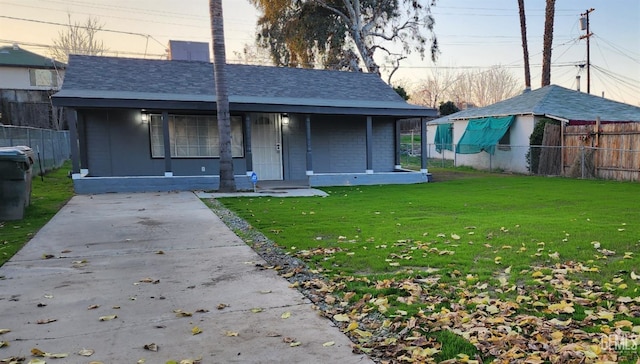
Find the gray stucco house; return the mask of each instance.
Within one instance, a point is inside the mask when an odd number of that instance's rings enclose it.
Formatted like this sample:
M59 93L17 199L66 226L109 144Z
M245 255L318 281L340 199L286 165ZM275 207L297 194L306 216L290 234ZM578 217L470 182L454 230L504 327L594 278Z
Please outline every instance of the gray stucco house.
M289 181L311 186L418 183L428 181L425 159L421 172L405 171L400 166L399 120L409 118L429 118L437 114L436 110L408 104L377 76L373 74L229 64L227 68L230 109L232 117L232 151L238 189L252 189L250 177L254 172L261 181ZM152 60L74 55L70 57L65 81L61 90L53 96L54 104L71 109L71 132L74 187L77 193L185 190L216 190L219 185L218 137L212 63L170 60ZM426 119L422 127L426 133Z

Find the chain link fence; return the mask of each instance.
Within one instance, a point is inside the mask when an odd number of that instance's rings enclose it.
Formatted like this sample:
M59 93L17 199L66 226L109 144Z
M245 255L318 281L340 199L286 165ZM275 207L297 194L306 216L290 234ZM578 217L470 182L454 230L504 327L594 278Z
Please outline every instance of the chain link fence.
M561 147L539 146L496 145L494 155L484 151L473 154L460 154L455 152L458 145L452 144L446 149L441 145L427 144L427 168L454 168L467 167L479 170L501 173L505 172L512 173L552 176L559 176L588 179L605 179L625 181L640 181L640 150L619 148L619 149L582 146L567 146ZM401 143L401 165L405 168L419 170L421 165L421 147L419 141L411 143Z
M64 162L70 158L70 140L68 131L61 131L28 127L24 127L5 125L0 125L0 147L25 146L32 148L35 158L34 167L34 174L41 173L60 167Z

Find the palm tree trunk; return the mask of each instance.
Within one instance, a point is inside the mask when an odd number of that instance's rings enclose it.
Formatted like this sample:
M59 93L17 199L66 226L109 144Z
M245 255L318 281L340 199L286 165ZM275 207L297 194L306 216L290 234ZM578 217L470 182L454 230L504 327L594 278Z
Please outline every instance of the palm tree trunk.
M213 45L214 72L217 112L217 119L219 135L220 157L220 183L219 192L235 192L236 189L231 148L231 130L227 83L225 70L226 60L223 20L222 0L209 0L209 8Z
M531 90L531 81L529 60L529 56L527 39L526 22L524 0L518 0L521 31L522 45L523 49L524 63L525 90Z
M545 17L545 23L543 41L543 52L542 73L541 86L543 87L551 84L551 56L552 50L553 30L554 22L555 4L555 0L546 0Z

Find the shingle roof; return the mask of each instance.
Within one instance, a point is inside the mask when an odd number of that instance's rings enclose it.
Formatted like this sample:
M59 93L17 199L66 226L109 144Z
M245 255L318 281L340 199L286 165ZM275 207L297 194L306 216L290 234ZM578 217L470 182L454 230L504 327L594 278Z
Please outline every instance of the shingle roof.
M362 73L232 64L226 66L230 104L259 104L301 106L380 109L400 110L419 116L436 115L433 109L407 104L394 90L382 81L377 75ZM53 97L59 99L63 98L150 100L164 100L194 102L215 102L213 67L211 63L200 62L153 60L71 55L62 90Z
M569 120L594 121L598 116L603 121L629 121L640 122L640 107L635 106L576 91L568 89L555 85L549 85L485 107L467 109L432 121L435 124L452 120L478 118L494 116L519 115L535 115L542 116L546 115L560 119Z
M4 47L0 47L0 66L19 67L41 68L52 69L62 69L66 67L64 63L58 62L51 59L23 49L16 46L6 46Z

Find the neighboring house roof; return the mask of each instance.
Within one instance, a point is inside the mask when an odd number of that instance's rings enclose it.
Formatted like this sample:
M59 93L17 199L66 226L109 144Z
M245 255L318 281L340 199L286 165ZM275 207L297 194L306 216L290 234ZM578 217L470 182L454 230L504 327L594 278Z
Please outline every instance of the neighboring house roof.
M234 111L279 112L305 113L382 115L404 117L424 117L437 115L435 109L408 104L375 74L308 69L227 64L226 69L230 107ZM71 55L62 90L53 96L57 105L75 107L128 107L174 109L193 109L208 110L215 109L215 95L213 65L207 62L172 61Z
M554 85L549 85L536 90L530 91L500 102L483 107L467 109L429 122L435 124L467 119L497 116L518 115L528 115L545 116L561 120L594 121L598 116L603 121L618 122L627 121L640 122L640 107L635 106L615 101Z
M65 64L29 51L23 49L16 45L8 46L0 47L0 66L13 67L39 68L48 69L63 69L67 66Z

